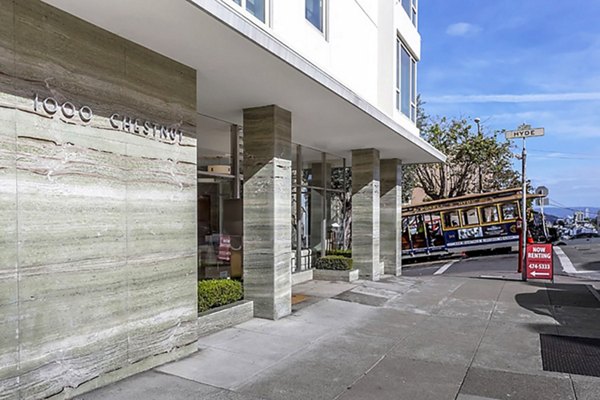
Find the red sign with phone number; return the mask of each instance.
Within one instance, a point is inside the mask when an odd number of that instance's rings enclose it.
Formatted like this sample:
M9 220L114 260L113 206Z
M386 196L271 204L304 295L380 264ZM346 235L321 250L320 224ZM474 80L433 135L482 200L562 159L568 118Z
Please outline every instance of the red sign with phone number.
M527 279L544 279L553 280L553 261L552 244L527 244L527 251L526 263Z

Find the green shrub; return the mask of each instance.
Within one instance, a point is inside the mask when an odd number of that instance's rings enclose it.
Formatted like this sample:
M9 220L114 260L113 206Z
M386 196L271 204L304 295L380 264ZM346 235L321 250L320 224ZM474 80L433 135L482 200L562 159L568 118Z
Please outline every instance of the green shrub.
M341 256L349 258L352 258L352 250L331 250L327 251L327 253L328 256Z
M333 270L341 270L343 271L352 269L353 259L342 256L336 255L331 255L319 258L316 263L316 269Z
M198 306L199 312L203 312L213 308L233 303L242 299L243 297L243 288L241 283L237 281L226 279L217 279L213 280L203 280L198 283Z

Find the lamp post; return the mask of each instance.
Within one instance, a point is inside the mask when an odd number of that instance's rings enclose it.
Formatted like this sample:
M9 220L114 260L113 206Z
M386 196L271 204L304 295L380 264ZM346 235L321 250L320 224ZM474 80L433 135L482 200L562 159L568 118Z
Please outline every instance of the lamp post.
M481 164L480 162L478 166L479 184L479 193L482 193L483 191L482 180L482 175ZM479 117L474 118L474 120L477 126L477 131L479 136L481 136L482 135L481 128L480 124L481 120Z

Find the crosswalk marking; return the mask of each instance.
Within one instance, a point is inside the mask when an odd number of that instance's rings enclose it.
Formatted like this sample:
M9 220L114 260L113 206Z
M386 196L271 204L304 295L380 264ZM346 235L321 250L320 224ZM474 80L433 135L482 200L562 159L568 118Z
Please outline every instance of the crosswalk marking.
M568 274L580 274L594 272L592 271L578 271L574 266L569 258L560 247L554 247L554 251L558 257L562 267L563 271Z
M444 265L435 272L434 275L438 275L442 274L447 270L455 263L459 261L460 260L454 260Z

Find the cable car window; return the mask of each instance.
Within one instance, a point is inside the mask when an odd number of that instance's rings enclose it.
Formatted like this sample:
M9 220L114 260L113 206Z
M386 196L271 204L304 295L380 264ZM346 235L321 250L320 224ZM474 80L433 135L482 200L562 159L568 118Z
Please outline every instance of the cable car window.
M484 223L488 223L499 222L500 219L498 211L498 209L496 205L492 206L485 207L481 209L482 213L482 218Z
M501 205L502 219L505 220L512 220L516 219L517 215L517 208L516 203L509 203Z
M443 213L444 223L444 227L447 228L459 227L460 226L460 222L459 215L457 211L449 211L451 212L447 212Z
M465 225L475 225L479 224L479 217L477 208L473 208L471 209L463 210L462 213L463 220Z

